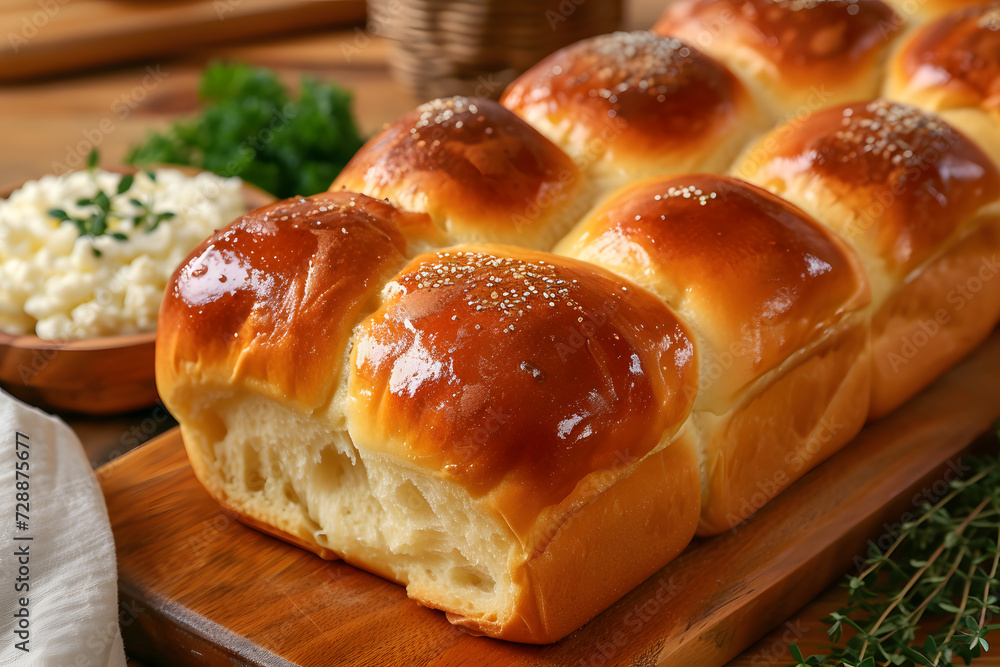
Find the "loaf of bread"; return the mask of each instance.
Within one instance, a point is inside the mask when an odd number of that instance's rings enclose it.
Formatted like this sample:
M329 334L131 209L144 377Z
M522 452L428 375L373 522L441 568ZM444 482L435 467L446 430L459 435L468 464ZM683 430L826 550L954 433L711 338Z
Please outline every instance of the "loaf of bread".
M426 221L363 195L332 193L282 202L248 214L202 247L178 274L162 311L156 373L163 398L178 418L195 472L212 495L242 519L328 558L335 555L407 586L409 594L473 631L519 641L553 641L574 629L681 551L694 534L699 512L698 455L691 430L682 433L699 379L689 331L657 297L596 266L527 249L489 245L462 245L409 258L408 231L421 231ZM613 577L602 576L624 543L633 546ZM587 585L566 587L566 579Z
M870 298L867 278L855 255L837 237L779 198L733 179L709 175L687 175L642 181L611 196L558 244L555 251L607 268L653 292L688 324L694 334L701 372L691 420L701 446L702 500L701 534L715 534L738 525L762 504L754 497L763 492L770 498L849 441L862 428L869 404L868 323L862 315Z
M436 246L460 242L491 242L510 243L538 249L549 248L594 203L594 193L587 188L579 168L570 157L510 111L491 100L458 98L429 101L390 125L351 160L330 188L364 193L400 207L429 214L442 234Z
M895 39L907 23L882 0L680 0L671 4L653 28L655 33L671 36L695 46L729 66L741 78L767 112L773 124L825 106L876 97L881 87L884 63Z
M900 16L906 18L910 27L942 16L949 13L964 9L986 7L992 4L992 0L886 0Z
M977 140L996 162L1000 159L1000 60L996 55L1000 49L1000 6L993 4L974 4L957 0L949 0L956 5L970 5L959 10L944 15L914 30L902 41L890 60L883 90L884 97L932 111ZM939 4L951 4L942 0Z
M748 150L733 172L794 202L852 244L864 264L873 289L869 311L873 364L871 418L881 417L901 404L984 340L1000 317L1000 280L981 281L977 274L991 263L1000 249L1000 175L989 156L969 139L932 114L907 105L882 100L828 108L796 120L794 126L780 126ZM969 294L965 283L974 276L981 284L975 294Z
M767 128L763 113L740 80L727 68L696 49L675 39L646 32L618 32L583 41L557 52L518 78L507 88L499 101L556 143L582 167L599 197L640 178L671 174L725 171L745 144Z
M157 380L162 399L178 420L194 471L212 496L247 524L328 558L346 561L406 586L407 594L472 633L529 643L554 642L583 624L675 557L693 538L729 529L854 437L865 421L893 409L972 348L1000 321L1000 281L986 275L1000 245L1000 180L992 151L930 111L893 101L844 102L791 119L760 137L762 119L801 104L800 89L831 69L825 59L852 54L837 96L875 96L888 41L872 42L871 16L903 21L880 1L747 3L718 42L765 59L732 75L721 52L650 33L615 34L585 41L547 59L513 83L498 102L461 98L430 101L371 139L326 193L290 199L250 212L203 243L177 271L162 303L157 346ZM670 10L658 27L686 25L732 3L700 0ZM737 47L740 38L791 34L794 47ZM796 55L807 44L816 70Z

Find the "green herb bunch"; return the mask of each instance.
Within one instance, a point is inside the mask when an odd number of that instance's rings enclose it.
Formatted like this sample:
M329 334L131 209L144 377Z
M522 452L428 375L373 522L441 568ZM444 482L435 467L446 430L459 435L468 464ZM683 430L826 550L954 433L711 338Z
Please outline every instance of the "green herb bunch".
M127 214L114 210L113 198L121 196L130 190L134 182L134 175L129 174L121 178L113 196L99 187L94 196L77 200L76 205L85 209L85 214L71 217L64 209L51 209L46 213L60 222L70 222L76 226L80 237L96 237L107 235L119 241L129 241L129 236L119 231L111 231L109 223L116 220L125 222L135 229L152 232L162 221L175 217L175 213L170 211L154 212L150 203L134 198L128 200L139 212ZM95 148L89 153L87 161L88 169L92 174L96 169L100 157ZM102 254L98 248L91 246L95 257ZM149 179L155 181L155 173L145 172Z
M165 133L150 135L145 142L131 151L126 160L133 164L165 163L195 166L225 176L237 176L281 198L325 191L343 167L363 143L351 113L351 94L340 87L303 78L298 99L293 101L275 72L242 64L214 64L206 69L200 82L199 95L204 107L200 115L193 119L177 122Z
M997 612L998 564L1000 557L1000 458L962 460L973 468L968 477L951 482L947 494L933 505L926 502L917 518L902 526L890 547L881 553L874 544L861 574L848 577L849 603L826 619L831 644L829 654L804 657L796 645L790 648L798 667L845 665L852 667L951 665L956 658L968 664L990 648L985 635L1000 626L990 623Z

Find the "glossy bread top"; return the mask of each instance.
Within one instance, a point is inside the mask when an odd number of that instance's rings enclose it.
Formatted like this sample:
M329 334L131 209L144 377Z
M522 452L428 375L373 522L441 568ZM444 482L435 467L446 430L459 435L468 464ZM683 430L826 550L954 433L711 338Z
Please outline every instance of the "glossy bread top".
M674 433L687 416L698 380L693 345L684 327L657 297L599 268L548 254L502 246L462 246L416 257L383 291L382 306L360 325L352 348L348 428L356 446L397 455L437 475L452 478L476 496L487 494L512 528L522 536L537 519L541 509L562 502L588 475L603 470L605 484Z
M649 180L622 190L601 205L555 249L616 271L655 291L714 345L712 354L725 356L726 377L714 378L713 394L728 402L756 378L781 364L795 351L822 337L843 315L864 306L869 299L867 278L850 248L800 210L768 192L732 178L704 174Z
M389 125L358 152L333 183L330 189L355 191L392 202L403 209L427 212L453 242L486 241L545 246L555 239L549 225L560 209L570 207L582 189L579 169L565 153L520 118L492 100L456 97L428 102Z
M929 20L947 13L967 8L988 7L996 0L886 0L897 12L911 20L915 15L918 19Z
M351 193L326 193L314 196L288 199L251 211L199 245L175 273L167 289L160 311L157 347L157 380L162 394L172 391L177 376L211 378L220 383L252 385L257 391L312 408L327 404L339 380L347 339L361 309L394 270L405 264L406 243L402 229L429 224L424 214L402 213L384 202Z
M881 100L824 109L773 131L751 150L737 172L778 193L811 199L817 182L842 207L852 215L830 214L823 221L870 253L881 258L891 271L904 275L935 253L947 237L967 223L980 208L996 200L1000 191L1000 176L990 158L974 143L933 114L906 105Z
M665 153L696 149L707 142L709 151L715 146L713 138L731 131L736 124L748 122L750 97L738 79L718 62L676 39L645 32L614 32L578 42L549 56L509 85L500 102L531 122L542 120L554 126L567 128L566 141L590 160L605 152L610 160L640 159L650 161L663 158Z
M891 72L892 96L939 110L964 107L978 107L1000 114L1000 5L995 5L970 7L946 15L924 26L910 38L894 60Z
M887 46L889 37L900 29L903 23L890 7L881 0L679 0L666 10L654 27L655 33L674 36L710 53L733 52L745 47L759 54L767 77L789 88L807 88L821 85L837 87L848 84L877 64L879 55Z

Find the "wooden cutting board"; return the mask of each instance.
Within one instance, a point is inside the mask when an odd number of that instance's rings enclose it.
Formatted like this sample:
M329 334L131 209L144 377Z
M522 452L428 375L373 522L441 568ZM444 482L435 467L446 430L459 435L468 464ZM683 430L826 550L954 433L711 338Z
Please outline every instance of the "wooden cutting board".
M443 614L407 600L404 589L340 562L329 562L245 527L220 510L195 480L176 429L98 470L116 539L123 626L127 652L148 664L223 665L397 665L723 665L853 567L853 557L923 501L961 468L958 462L977 435L990 429L1000 413L1000 332L996 332L975 354L894 414L869 426L845 449L791 487L731 533L695 542L679 557L588 624L556 644L538 647L468 636L449 625Z
M365 16L365 0L8 0L0 8L0 81L23 79L155 56L184 53L191 48L247 38L362 22Z

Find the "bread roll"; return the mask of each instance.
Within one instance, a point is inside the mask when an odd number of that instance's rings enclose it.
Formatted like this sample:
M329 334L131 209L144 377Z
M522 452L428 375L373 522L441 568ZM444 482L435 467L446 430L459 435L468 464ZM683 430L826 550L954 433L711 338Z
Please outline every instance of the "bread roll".
M734 527L789 484L852 439L866 421L869 394L868 323L860 314L870 298L866 276L852 251L833 234L771 193L723 176L689 175L646 181L623 189L608 199L557 246L556 251L608 268L653 291L690 326L696 338L701 368L700 385L692 421L700 443L703 472L701 534L715 534Z
M761 187L714 174L664 175L677 169L721 169L737 145L759 128L759 113L737 80L718 63L673 39L630 33L589 40L554 55L515 83L499 103L457 97L424 104L370 140L325 194L286 200L248 214L201 245L175 274L162 305L157 348L157 381L164 402L179 421L193 469L210 494L246 523L328 558L337 557L406 586L408 594L470 632L534 644L555 641L587 621L678 554L697 532L712 535L736 524L850 439L866 419L886 414L978 344L1000 320L1000 181L986 130L986 151L931 113L888 101L843 104L784 123L743 153L734 172ZM883 55L901 22L881 1L687 0L668 11L660 25L732 65L773 116L876 92ZM992 111L972 109L986 129Z
M699 473L694 441L681 427L688 418L697 381L696 359L688 331L656 297L597 267L553 255L504 246L464 246L419 256L398 273L415 220L365 196L337 193L283 202L249 214L202 244L178 273L163 305L157 363L159 392L179 422L194 470L209 492L242 520L327 558L337 556L406 586L409 596L447 612L451 621L473 632L524 642L552 642L581 625L680 552L693 536L699 513Z
M909 106L883 100L825 109L774 130L749 149L733 173L774 192L804 209L850 242L860 254L872 285L872 330L873 372L871 417L883 416L906 400L983 341L1000 318L1000 280L985 280L995 263L1000 178L992 161L977 145L936 116Z
M876 96L880 89L883 66L893 39L902 32L905 21L880 0L680 0L669 6L653 28L656 33L675 37L722 61L737 73L769 114L772 124L822 107Z
M885 0L901 16L911 23L922 23L937 18L945 14L968 8L988 7L994 0Z
M405 263L407 243L403 232L420 239L433 228L426 215L401 212L386 203L347 193L330 193L313 197L284 200L247 214L197 248L173 276L161 309L157 334L157 380L161 396L179 413L192 420L181 427L189 433L216 434L218 424L197 421L202 417L211 420L206 398L213 388L231 395L234 383L276 400L291 400L309 410L320 410L329 404L340 378L351 329L387 278Z
M678 40L642 32L617 32L588 39L559 50L524 73L505 90L500 102L521 116L567 152L589 174L602 195L643 177L698 171L724 172L745 144L765 129L763 116L742 84L726 67Z
M492 100L458 97L430 101L390 125L364 145L333 182L330 190L348 190L386 200L403 209L429 213L447 242L507 242L539 249L548 249L592 204L593 193L581 177L580 171L568 156L521 119Z
M913 32L901 45L891 59L884 88L885 97L938 113L947 121L977 140L996 162L1000 162L1000 5L969 6L945 15Z
M887 97L937 112L955 108L978 108L1000 114L1000 59L997 55L1000 44L1000 6L971 7L951 13L923 26L907 38L894 55L887 73L885 92Z

